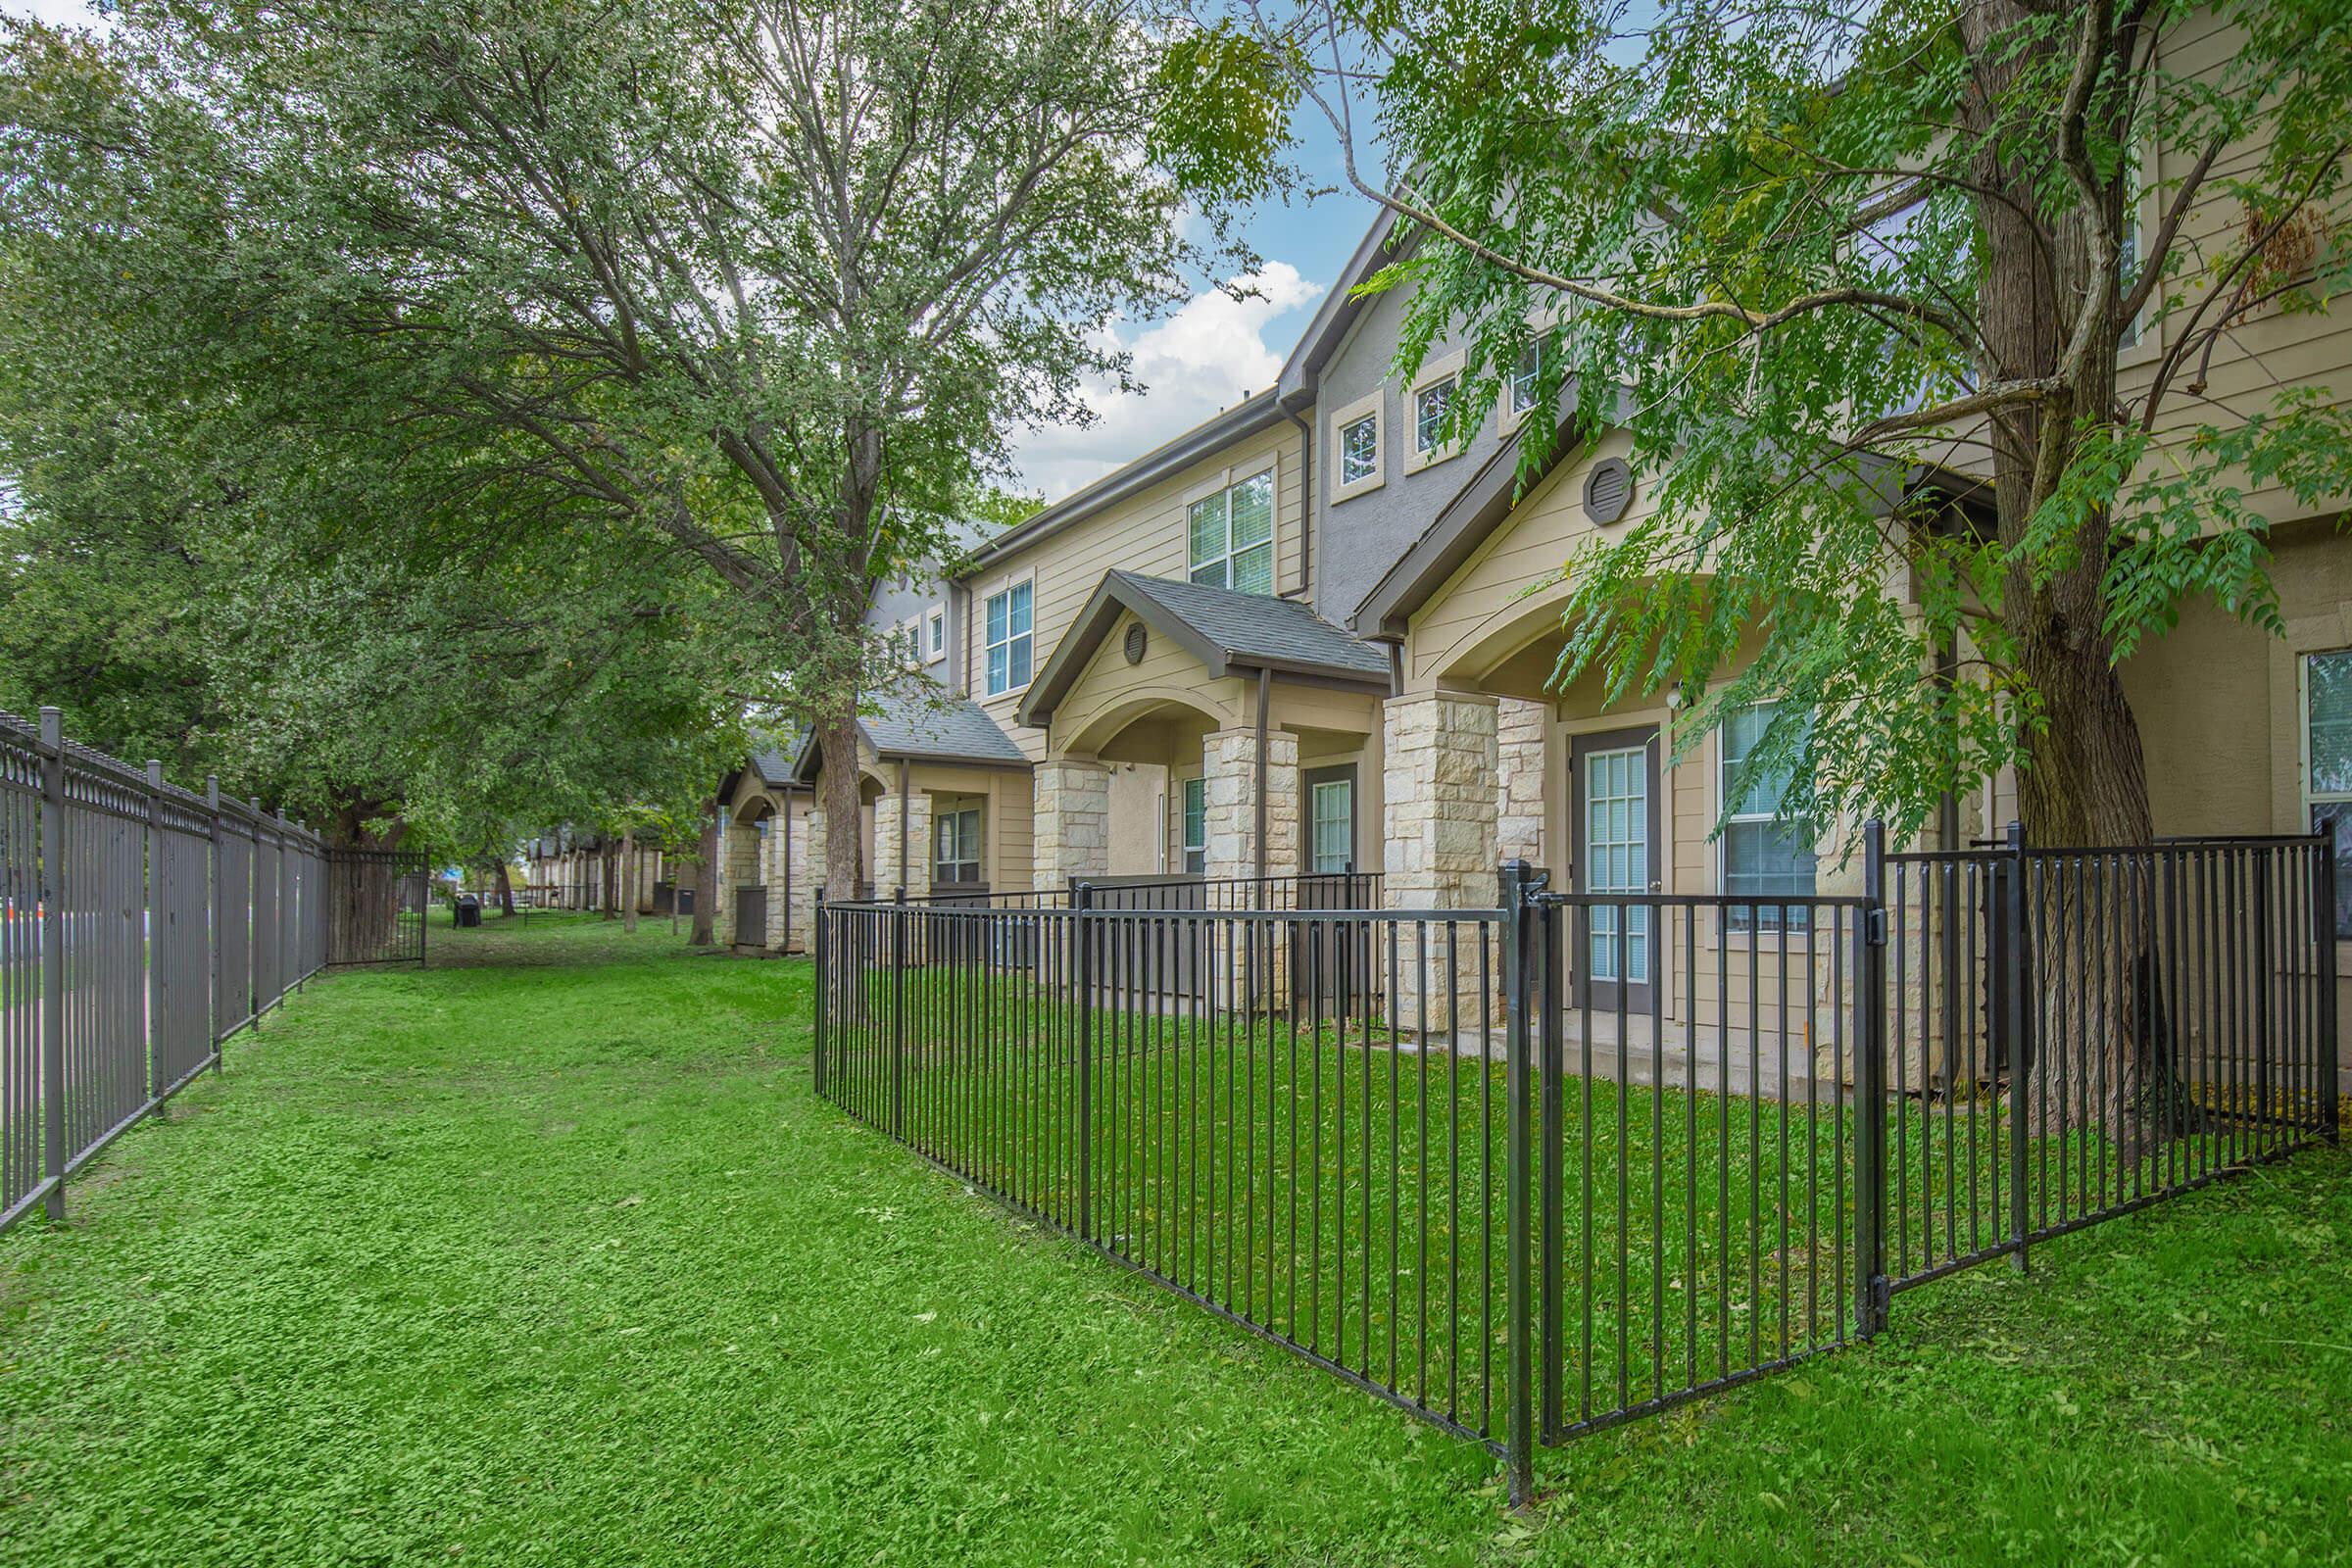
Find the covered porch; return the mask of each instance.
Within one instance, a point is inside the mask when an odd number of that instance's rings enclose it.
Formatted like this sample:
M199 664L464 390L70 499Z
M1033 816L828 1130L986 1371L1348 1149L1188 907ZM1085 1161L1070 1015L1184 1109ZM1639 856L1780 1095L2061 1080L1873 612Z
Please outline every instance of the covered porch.
M1248 885L1261 897L1270 884L1378 869L1384 770L1381 706L1391 683L1389 659L1294 601L1115 571L1107 574L1025 695L1019 717L1046 736L1034 800L1035 884L1043 890L1070 884L1198 880L1207 887Z

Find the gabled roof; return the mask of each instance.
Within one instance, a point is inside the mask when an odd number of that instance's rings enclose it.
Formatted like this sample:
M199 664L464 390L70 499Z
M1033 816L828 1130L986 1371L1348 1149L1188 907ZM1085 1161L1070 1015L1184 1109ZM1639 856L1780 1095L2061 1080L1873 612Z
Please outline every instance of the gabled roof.
M1024 725L1044 724L1125 611L1200 661L1208 679L1257 669L1321 678L1385 691L1390 679L1389 660L1380 650L1355 638L1297 601L1114 570L1107 572L1026 693L1018 716Z
M1356 609L1351 620L1364 637L1384 641L1404 639L1410 616L1427 603L1509 515L1523 493L1517 480L1524 425L1508 437L1439 513L1415 543L1398 557ZM1888 514L1924 494L1935 493L1966 511L1981 505L1982 481L1914 465L1900 465L1866 453L1857 455L1856 467L1876 509ZM1577 378L1569 376L1562 390L1557 426L1538 480L1590 450L1577 436L1577 414L1581 392ZM1631 413L1632 395L1622 386L1613 392L1608 423L1621 425Z
M1152 485L1189 464L1230 442L1250 435L1287 419L1271 388L1258 392L1013 526L975 552L961 576L973 572Z
M922 691L887 694L872 700L875 712L859 716L858 732L880 760L921 760L1027 770L1032 765L1028 757L980 706L965 696L948 694L925 677ZM798 782L811 782L823 760L813 733L804 739L793 759L790 775Z
M791 767L792 758L800 743L798 738L788 735L779 747L756 749L745 763L722 774L713 797L722 801L730 798L747 772L757 777L764 787L782 787L794 782Z
M1438 513L1419 538L1399 556L1358 606L1351 620L1367 637L1401 640L1406 634L1408 617L1426 603L1510 514L1517 500L1523 425L1498 444L1484 464ZM1573 384L1563 388L1558 420L1544 472L1585 449L1574 432L1577 391Z
M1317 400L1320 372L1361 314L1373 301L1354 292L1373 273L1411 247L1420 231L1409 227L1393 254L1389 242L1398 221L1384 210L1378 213L1345 267L1338 282L1327 292L1313 318L1284 363L1276 384L1275 392L1284 408L1298 411Z

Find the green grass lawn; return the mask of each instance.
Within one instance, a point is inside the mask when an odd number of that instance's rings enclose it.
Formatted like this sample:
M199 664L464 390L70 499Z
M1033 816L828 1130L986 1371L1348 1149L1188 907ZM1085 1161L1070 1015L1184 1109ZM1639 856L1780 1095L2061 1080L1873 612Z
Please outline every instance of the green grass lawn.
M1890 1336L1740 1392L1544 1454L1539 1516L1507 1516L1486 1452L1414 1422L979 1197L809 1094L807 966L687 956L660 921L629 940L601 922L538 916L463 934L435 924L432 969L336 976L231 1045L227 1071L118 1145L71 1194L72 1225L0 1238L0 1561L53 1564L1048 1562L2330 1562L2352 1553L2352 1158L2318 1152L2037 1249L2031 1277L1986 1267L1899 1298Z

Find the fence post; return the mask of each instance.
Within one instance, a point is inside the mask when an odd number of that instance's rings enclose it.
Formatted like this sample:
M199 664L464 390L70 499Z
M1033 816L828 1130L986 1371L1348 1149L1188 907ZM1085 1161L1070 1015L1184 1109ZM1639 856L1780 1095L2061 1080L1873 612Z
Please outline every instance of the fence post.
M889 1124L892 1135L904 1138L905 990L907 911L902 904L889 913L892 997L890 1030Z
M67 1138L64 996L66 979L63 893L65 770L61 709L44 706L39 711L39 734L43 749L43 802L41 819L41 1044L43 1119L50 1184L43 1204L51 1221L64 1220L64 1171L68 1160Z
M2008 888L2003 906L2005 975L2002 980L2011 1107L2011 1146L2010 1150L2012 1267L2019 1273L2027 1272L2030 1209L2026 1188L2028 1165L2026 1148L2031 1124L2027 1086L2031 1078L2026 1062L2025 999L2030 980L2027 946L2025 831L2021 822L2012 819L2005 831Z
M814 1048L812 1061L812 1084L816 1094L824 1095L827 1087L828 963L827 942L828 924L820 891L813 908L811 939L813 946L813 980L814 992L813 1022Z
M1541 1378L1540 1438L1556 1441L1563 1424L1562 1264L1563 1242L1565 1021L1566 1017L1564 925L1559 905L1542 904L1532 912L1530 949L1539 966L1527 989L1540 1016L1541 1161L1538 1174L1542 1252L1538 1298L1541 1322ZM1541 869L1531 872L1530 893L1549 890L1549 872Z
M1511 859L1498 867L1501 975L1505 1014L1507 1130L1506 1221L1507 1232L1506 1331L1508 1346L1506 1451L1509 1499L1513 1507L1527 1507L1533 1494L1533 1336L1535 1331L1531 1251L1532 1204L1532 1051L1526 906L1531 870L1525 860Z
M1092 1196L1093 1132L1092 943L1088 913L1093 907L1093 887L1087 882L1072 877L1069 890L1074 950L1072 969L1075 976L1078 1019L1078 1203L1080 1239L1093 1242Z
M209 1028L216 1073L221 1069L225 985L223 958L225 943L224 849L218 775L208 775L206 787L210 848L209 862L210 914L209 918L210 1022Z
M168 1083L162 1030L165 1003L160 950L166 903L162 887L161 863L164 841L161 808L164 782L163 763L151 758L146 763L148 813L146 867L147 906L145 938L147 1021L151 1113L160 1117L165 1109L164 1093Z
M2315 920L2318 949L2317 974L2320 986L2320 1131L2331 1145L2340 1139L2339 1052L2337 1024L2336 869L2332 829L2319 845Z
M2278 1043L2273 1037L2271 996L2274 979L2273 956L2273 912L2270 896L2272 851L2259 847L2251 852L2253 869L2252 886L2253 963L2252 1004L2254 1018L2256 1117L2254 1138L2258 1139L2274 1108L2273 1059Z
M1855 1079L1857 1100L1855 1231L1856 1242L1855 1337L1867 1340L1885 1329L1887 1317L1888 1284L1886 1274L1885 1209L1887 1110L1884 1082L1886 1029L1885 950L1888 937L1886 894L1885 828L1876 818L1864 826L1864 885L1858 966Z

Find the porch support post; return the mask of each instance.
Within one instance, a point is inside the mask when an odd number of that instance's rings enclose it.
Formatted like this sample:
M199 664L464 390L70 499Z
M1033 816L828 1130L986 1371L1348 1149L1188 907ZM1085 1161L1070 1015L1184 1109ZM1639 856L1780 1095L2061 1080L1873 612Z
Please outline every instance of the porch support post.
M818 894L827 891L821 888L822 872L829 851L829 836L826 811L814 803L822 796L812 796L810 808L806 813L805 852L806 874L797 879L796 885L805 906L802 914L802 929L814 931ZM837 900L848 900L857 898L858 888L830 891L828 896ZM854 822L850 831L857 831Z
M902 888L907 900L919 900L929 895L929 857L924 853L931 836L931 803L928 794L911 788L909 764L900 762L893 791L878 802L875 814L876 898L894 898Z
M1397 908L1493 908L1499 808L1496 698L1477 695L1430 693L1389 699L1384 711L1384 858L1387 904ZM1448 995L1439 964L1426 969L1434 983L1423 1014L1420 964L1407 963L1395 980L1401 1017L1416 1029L1425 1014L1432 1034L1442 1036L1494 1022L1469 1015L1479 1006L1479 944L1474 934L1457 944L1459 972Z
M1109 873L1109 767L1094 759L1060 758L1039 763L1033 774L1034 852L1033 886L1044 890L1064 887L1072 877L1098 879Z

